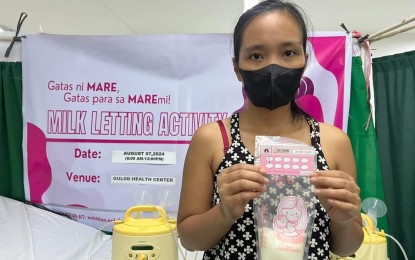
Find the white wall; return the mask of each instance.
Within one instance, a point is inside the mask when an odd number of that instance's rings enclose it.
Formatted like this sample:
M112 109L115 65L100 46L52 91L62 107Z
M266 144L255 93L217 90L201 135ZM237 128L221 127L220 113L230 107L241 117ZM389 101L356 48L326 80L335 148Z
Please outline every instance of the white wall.
M0 0L0 24L15 29L20 14L23 10L28 15L21 29L23 33L40 33L40 25L45 33L55 34L96 35L156 34L185 33L230 33L237 19L243 11L243 1L239 0L120 0L77 0L65 1L43 0L30 1L26 0Z
M383 56L406 52L415 50L415 32L407 32L377 41L376 41L371 44L372 54L373 54L372 58L382 57Z

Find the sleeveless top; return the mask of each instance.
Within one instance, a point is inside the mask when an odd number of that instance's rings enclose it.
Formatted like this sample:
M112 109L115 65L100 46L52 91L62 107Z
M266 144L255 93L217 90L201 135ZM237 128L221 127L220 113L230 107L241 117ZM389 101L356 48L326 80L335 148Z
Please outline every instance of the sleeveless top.
M233 260L254 260L258 259L256 249L257 245L254 221L253 202L252 200L246 205L244 215L235 222L225 236L221 239L219 243L209 250L205 251L203 258L205 260L222 260L226 259ZM213 206L217 205L220 201L217 184L218 178L222 170L229 167L234 164L243 163L254 164L254 155L250 154L242 142L239 130L239 113L234 113L231 118L230 128L231 138L231 144L219 166L214 176ZM308 253L308 259L313 260L329 260L329 242L330 244L329 218L325 210L316 197L311 200L315 203L315 209L314 214L315 218L312 228L312 232L309 244ZM310 127L311 144L315 149L317 153L317 166L319 170L328 170L328 166L321 148L320 142L319 123L310 117L306 117L307 121Z

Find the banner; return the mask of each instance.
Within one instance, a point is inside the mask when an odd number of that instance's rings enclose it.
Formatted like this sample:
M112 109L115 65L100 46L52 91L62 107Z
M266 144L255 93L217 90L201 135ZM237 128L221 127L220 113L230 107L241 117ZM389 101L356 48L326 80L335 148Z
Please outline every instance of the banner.
M352 40L351 36L344 33L324 32L319 32L310 37L307 52L309 56L305 74L301 82L300 88L297 94L297 100L302 108L320 122L325 122L336 126L347 133L347 122L350 98L350 85L351 71L352 49Z
M230 35L214 34L208 35L87 36L39 35L29 36L23 40L23 89L25 186L26 199L41 204L54 210L68 214L81 222L100 229L114 219L122 219L126 209L137 204L153 204L163 206L171 216L176 218L184 158L193 133L201 125L226 118L243 105L242 87L233 71ZM347 124L349 80L350 62L347 58L348 37L338 32L334 37L317 36L311 37L309 47L313 49L301 88L297 94L298 100L303 106L326 122L334 124L343 129ZM319 59L324 51L330 51L333 60L327 64ZM337 45L334 51L325 46Z

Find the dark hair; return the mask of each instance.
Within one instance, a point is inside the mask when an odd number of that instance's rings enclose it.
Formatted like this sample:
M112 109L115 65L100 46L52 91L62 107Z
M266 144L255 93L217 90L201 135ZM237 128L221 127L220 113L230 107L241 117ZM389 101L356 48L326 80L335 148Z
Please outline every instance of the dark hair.
M297 5L293 3L288 2L281 0L266 0L259 3L241 15L234 29L233 38L234 59L237 63L239 59L239 50L240 50L243 33L247 25L256 17L260 15L268 12L279 11L285 12L291 15L297 22L302 32L303 42L303 47L304 53L306 52L308 25L309 23L304 11ZM294 119L298 115L304 115L308 116L296 103L294 99L291 102L291 109L293 113Z

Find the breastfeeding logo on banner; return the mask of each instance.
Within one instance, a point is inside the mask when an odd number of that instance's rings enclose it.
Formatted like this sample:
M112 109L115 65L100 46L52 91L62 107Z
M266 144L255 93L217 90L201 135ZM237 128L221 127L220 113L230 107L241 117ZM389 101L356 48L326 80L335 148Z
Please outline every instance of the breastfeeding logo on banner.
M151 204L163 206L171 216L176 217L184 158L193 133L202 125L228 117L244 103L240 84L233 72L230 35L216 34L209 35L90 36L32 35L23 40L23 93L25 188L26 199L47 206L53 210L68 214L80 222L99 228L109 221L123 218L125 210L137 204ZM310 38L310 52L309 62L302 85L297 94L298 100L305 109L322 121L334 124L343 129L347 128L348 89L350 84L348 53L348 37L341 32L330 36L317 34ZM50 57L60 57L51 62ZM333 60L327 63L326 56Z
M352 51L352 40L351 36L338 33L316 33L316 35L310 37L307 48L308 58L308 63L303 77L300 83L300 86L296 94L297 101L301 108L320 122L325 122L336 126L346 132L350 98L351 67Z

